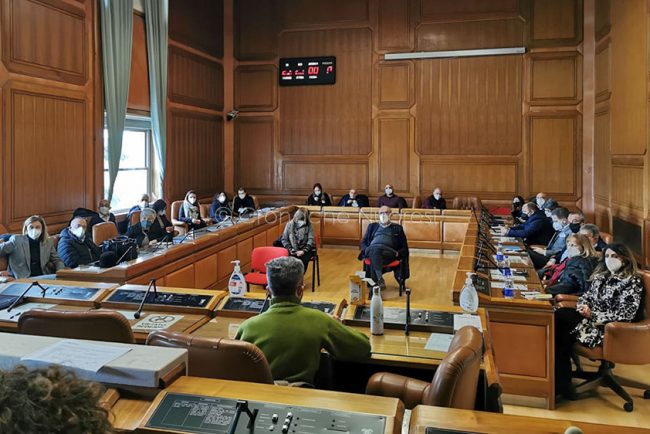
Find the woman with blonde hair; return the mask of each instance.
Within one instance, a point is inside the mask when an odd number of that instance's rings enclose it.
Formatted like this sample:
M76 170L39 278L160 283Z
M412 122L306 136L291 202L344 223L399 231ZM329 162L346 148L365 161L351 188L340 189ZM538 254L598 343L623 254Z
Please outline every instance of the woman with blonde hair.
M47 232L47 227L43 217L35 215L26 219L23 225L22 235L14 235L7 241L0 244L0 253L8 257L9 266L8 270L14 278L18 279L39 276L56 273L57 270L64 268L64 263L59 257L53 243Z
M566 259L555 267L554 272L547 285L546 292L553 295L560 294L572 294L579 295L585 292L588 288L590 284L589 280L599 260L599 256L592 246L588 238L583 235L577 234L572 234L567 237L566 246Z

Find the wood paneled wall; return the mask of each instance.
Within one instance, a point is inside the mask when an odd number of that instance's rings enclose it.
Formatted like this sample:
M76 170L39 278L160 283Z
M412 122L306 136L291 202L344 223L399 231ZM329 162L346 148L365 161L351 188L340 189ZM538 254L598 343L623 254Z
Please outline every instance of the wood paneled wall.
M97 30L98 26L96 1L92 0L0 0L0 47L1 56L0 75L1 120L0 129L2 160L0 167L0 231L19 231L25 218L33 214L43 215L48 223L56 230L67 223L73 210L80 206L92 207L100 192L103 173L101 163L103 155L101 133L103 118L100 107L102 95L99 74Z
M596 221L605 230L614 232L615 238L625 239L625 234L617 234L612 221L617 218L633 224L640 230L645 241L641 250L636 252L649 266L650 248L650 229L649 210L650 186L648 182L648 145L649 133L647 124L648 114L648 49L649 15L648 2L641 0L620 1L596 0L596 63L595 174L595 187ZM628 225L619 225L624 230Z
M375 196L381 194L385 183L392 182L399 193L408 196L428 193L439 184L448 196L477 194L486 199L509 200L516 193L526 195L542 190L567 203L579 203L582 195L582 39L583 5L581 0L346 0L325 2L316 0L237 0L234 5L234 107L241 111L234 133L235 164L234 181L261 195L306 195L314 182L321 181L328 192L339 195L354 187ZM337 83L331 86L278 87L277 66L279 57L336 55L337 59ZM384 61L385 52L509 47L526 45L526 55L477 58L401 61Z
M167 146L166 176L164 182L164 197L169 201L181 199L189 189L196 190L199 196L210 196L224 185L224 129L223 120L224 98L224 82L223 59L224 53L223 0L169 0L169 40Z

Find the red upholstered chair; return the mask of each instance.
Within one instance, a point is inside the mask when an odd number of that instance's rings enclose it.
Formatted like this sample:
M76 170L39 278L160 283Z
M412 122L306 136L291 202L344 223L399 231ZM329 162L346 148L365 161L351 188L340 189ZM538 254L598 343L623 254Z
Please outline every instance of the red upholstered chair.
M402 262L400 259L396 259L383 267L382 272L384 274L393 271L402 267ZM401 297L403 292L405 289L405 280L401 277L397 280L399 285L399 296ZM365 258L363 261L364 267L364 271L367 272L367 267L371 266L371 262L369 258ZM399 275L402 276L404 275L403 270L400 270Z
M315 278L317 277L318 286L320 286L320 270L318 253L319 239L319 235L315 233L314 238L315 242L314 253L310 259L313 264L312 267L312 292L316 291L315 290Z
M255 285L265 287L268 283L266 273L266 263L276 258L289 256L289 253L287 249L280 247L258 247L253 249L251 257L251 271L245 275L245 280L248 285Z

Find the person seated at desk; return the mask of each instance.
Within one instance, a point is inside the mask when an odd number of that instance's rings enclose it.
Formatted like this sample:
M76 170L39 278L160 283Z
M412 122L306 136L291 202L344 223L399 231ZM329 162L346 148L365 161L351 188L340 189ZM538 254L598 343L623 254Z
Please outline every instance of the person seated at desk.
M156 219L156 212L151 208L146 208L141 211L139 222L129 227L126 235L130 238L134 239L139 247L147 247L153 239L150 236L150 230Z
M156 217L149 231L148 236L150 240L155 240L165 242L172 241L174 234L174 229L173 225L166 216L166 209L167 205L165 201L160 198L153 203L151 207L156 213Z
M328 194L324 192L321 184L316 182L313 186L313 193L308 197L307 202L307 206L331 206L331 200Z
M100 384L79 379L75 374L53 365L45 369L30 370L24 366L18 366L12 370L0 372L0 407L2 411L0 418L0 433L23 433L78 434L86 433L101 434L113 433L107 410L101 406L101 400L105 390Z
M546 287L546 292L553 295L562 294L567 294L580 295L586 291L590 284L589 279L595 268L599 260L599 256L593 248L590 242L585 236L578 234L572 234L567 237L565 250L566 254L560 263L551 268L552 273L549 281Z
M572 233L578 233L583 224L584 224L585 218L584 214L580 211L575 211L569 213L568 219Z
M551 198L547 198L543 205L541 209L543 210L545 214L548 219L551 219L552 213L552 211L559 207L558 203L555 199Z
M87 265L99 260L101 254L101 250L86 233L88 223L83 217L76 217L71 222L69 227L63 229L60 235L57 247L58 254L66 267L75 268L81 265Z
M515 224L524 223L528 216L523 214L522 210L524 203L524 198L521 196L515 196L512 201L511 215Z
M348 194L344 195L341 199L338 204L339 207L354 207L356 208L369 207L369 200L367 196L362 194L357 194L356 189L350 189Z
M543 207L547 199L547 197L546 193L542 192L538 192L535 198L535 204L536 204L538 208L543 210Z
M370 259L371 264L367 269L370 277L383 291L385 288L385 283L382 272L383 268L393 261L398 259L405 262L402 266L406 276L400 276L404 279L408 278L409 271L408 262L409 251L407 239L402 226L391 222L391 216L392 212L390 208L386 206L382 206L379 211L379 223L375 222L369 224L361 243L361 251L359 257L360 261L366 258Z
M23 225L22 235L12 235L9 240L0 244L0 254L6 255L8 259L8 270L15 279L19 279L53 274L65 266L59 257L53 243L47 232L47 227L43 217L34 215L26 219Z
M433 190L433 194L427 198L423 204L423 208L428 209L433 209L444 210L447 208L446 204L446 200L442 196L441 190L438 186Z
M237 331L236 338L256 345L265 355L270 365L274 380L292 383L303 383L312 384L319 367L321 350L326 350L333 358L345 361L360 361L369 357L371 348L368 337L362 333L344 325L339 321L318 310L302 306L301 301L304 291L304 269L301 261L293 257L281 257L269 261L266 265L269 292L272 297L268 311L244 321Z
M254 201L252 197L247 194L246 190L241 186L238 190L237 195L234 199L233 206L233 212L239 216L247 214L252 214L256 209Z
M308 210L304 208L299 208L295 213L292 220L287 223L281 237L282 246L288 250L290 255L302 260L304 271L306 271L314 251L315 247L315 240L313 227L311 224Z
M523 238L526 243L531 244L539 244L546 245L550 240L554 232L551 221L544 215L543 211L540 211L536 204L532 202L528 202L522 206L522 214L527 216L525 223L513 226L509 229L503 226L500 231L502 236Z
M111 207L109 202L106 198L99 201L97 213L92 217L89 228L90 230L96 224L106 222L111 222L117 226L116 219L114 214L110 212Z
M385 194L379 197L378 202L378 207L382 207L385 206L398 209L407 208L407 204L404 198L394 194L394 190L392 184L386 184L385 189Z
M585 224L580 229L579 233L587 237L590 241L592 246L596 252L601 253L604 251L608 244L600 237L600 232L598 226L591 224Z
M559 262L559 258L566 246L566 239L572 232L568 219L569 213L567 209L563 207L558 207L552 211L552 224L555 232L551 239L545 248L534 246L528 249L528 253L536 270L549 267Z
M225 220L232 216L232 210L229 205L229 201L225 192L219 192L214 195L210 208L209 215L213 222L217 223Z
M201 218L200 209L200 205L198 201L196 193L191 190L186 193L186 195L182 205L179 210L178 220L187 224L189 230L194 230L206 227L206 222Z
M130 208L128 212L127 219L131 220L130 219L130 217L134 212L138 211L141 211L146 208L150 207L150 199L149 195L145 193L141 197L139 203Z
M611 244L607 248L603 257L591 278L591 287L578 299L577 308L561 308L555 311L555 371L556 393L570 399L576 397L571 382L571 357L573 353L573 345L576 341L590 348L603 344L605 325L611 322L632 322L639 319L641 302L644 290L635 259L630 249L622 244Z

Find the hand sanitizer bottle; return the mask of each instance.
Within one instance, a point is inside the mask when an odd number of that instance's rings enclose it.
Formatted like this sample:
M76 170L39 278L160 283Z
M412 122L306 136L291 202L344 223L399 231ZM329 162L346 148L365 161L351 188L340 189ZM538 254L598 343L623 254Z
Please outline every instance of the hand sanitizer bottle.
M373 295L371 300L370 313L370 329L372 335L383 335L384 333L383 302L381 298L381 291L379 286L373 286Z
M235 260L230 262L235 264L233 272L230 277L228 285L229 292L231 297L243 297L247 291L247 287L246 282L240 268L240 260Z
M461 291L460 296L460 306L465 313L472 314L476 313L479 305L479 298L477 292L473 283L472 276L475 273L467 272L467 277L464 285Z

